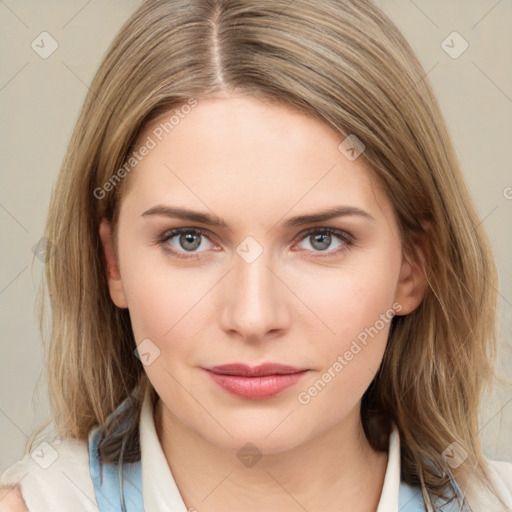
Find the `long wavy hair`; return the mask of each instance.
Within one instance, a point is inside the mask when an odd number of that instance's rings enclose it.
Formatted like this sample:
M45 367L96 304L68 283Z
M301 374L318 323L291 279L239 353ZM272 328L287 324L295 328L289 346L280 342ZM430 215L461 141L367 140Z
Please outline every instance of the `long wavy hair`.
M409 484L420 486L427 509L432 511L435 497L447 497L452 475L464 491L475 477L490 483L478 433L479 406L483 389L493 379L497 333L496 328L497 274L491 248L467 188L444 120L426 73L406 40L388 17L369 0L147 0L133 13L112 42L91 85L69 145L51 201L45 233L51 248L46 257L46 284L51 306L51 324L45 329L45 305L41 305L41 333L48 338L47 372L52 413L59 436L85 439L127 396L132 398L127 413L133 420L130 429L116 429L125 418L106 426L99 453L105 462L136 461L141 457L137 425L145 392L157 398L140 362L134 354L135 344L128 310L117 309L110 298L98 230L100 219L106 218L116 226L120 201L130 176L117 180L116 186L104 187L125 164L142 129L156 118L217 91L238 92L293 107L303 113L315 116L342 136L355 135L365 144L364 157L381 181L397 214L404 254L414 258L417 245L426 241L428 257L421 261L429 286L419 307L409 315L394 318L381 368L362 399L361 419L370 444L375 450L386 451L392 423L397 426L401 440L402 478ZM450 470L441 454L454 441L468 452L468 462Z

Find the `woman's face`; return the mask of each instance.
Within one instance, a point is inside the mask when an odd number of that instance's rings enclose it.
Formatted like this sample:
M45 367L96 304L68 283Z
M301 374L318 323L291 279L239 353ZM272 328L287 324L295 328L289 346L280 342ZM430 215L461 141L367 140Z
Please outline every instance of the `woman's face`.
M282 106L267 104L245 96L201 99L164 130L162 126L172 114L150 124L139 138L139 160L127 179L131 180L121 203L118 231L118 269L113 254L109 224L102 223L101 234L110 268L109 287L115 304L129 309L133 330L147 375L165 405L165 415L216 445L236 449L250 441L263 453L275 453L300 445L338 426L359 424L360 399L377 371L384 353L393 312L407 315L421 301L418 272L402 256L402 248L392 204L372 177L363 155L337 147L345 140L320 121ZM269 362L296 368L293 374L276 376L277 368L262 370L268 376L227 376L234 368L210 372L211 367L241 363L252 368Z

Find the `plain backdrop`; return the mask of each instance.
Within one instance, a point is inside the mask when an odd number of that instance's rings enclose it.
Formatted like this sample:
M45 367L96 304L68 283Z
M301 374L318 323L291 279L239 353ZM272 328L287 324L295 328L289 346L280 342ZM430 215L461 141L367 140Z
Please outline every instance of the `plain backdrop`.
M28 436L48 416L48 403L44 381L40 378L42 366L42 349L37 327L35 301L42 274L42 263L32 250L41 238L51 191L87 89L110 42L124 21L139 4L139 0L0 0L0 66L1 158L0 227L2 246L0 272L1 336L0 376L0 471L20 458ZM512 265L510 256L512 251L512 84L512 3L508 0L377 0L379 4L400 28L418 55L438 96L469 186L495 250L500 274L500 320L502 341L498 371L505 377L512 378ZM487 457L512 461L512 391L500 385L483 402L480 434ZM55 51L44 59L40 54L43 50L35 45L44 36L46 52L57 43Z

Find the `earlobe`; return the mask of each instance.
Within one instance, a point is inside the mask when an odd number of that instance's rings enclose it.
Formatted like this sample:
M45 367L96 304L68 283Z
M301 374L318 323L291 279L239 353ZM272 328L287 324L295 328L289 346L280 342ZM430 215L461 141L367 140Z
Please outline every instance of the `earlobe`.
M110 222L105 219L102 219L99 227L99 233L102 245L108 285L111 298L115 305L120 308L126 308L128 307L120 272L115 252L112 229Z

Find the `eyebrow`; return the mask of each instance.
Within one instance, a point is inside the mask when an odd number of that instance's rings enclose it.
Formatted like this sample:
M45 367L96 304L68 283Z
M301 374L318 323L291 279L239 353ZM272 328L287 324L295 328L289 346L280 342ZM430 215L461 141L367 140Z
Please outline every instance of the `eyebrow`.
M231 230L226 222L220 217L206 213L191 210L163 205L156 205L143 213L141 217L150 216L163 216L181 219L199 223L213 227L223 228ZM375 221L374 217L369 213L359 208L350 206L334 206L324 210L310 214L306 214L293 217L286 220L282 225L286 228L296 227L307 224L325 221L338 217L347 216L357 216L362 217L371 221Z

